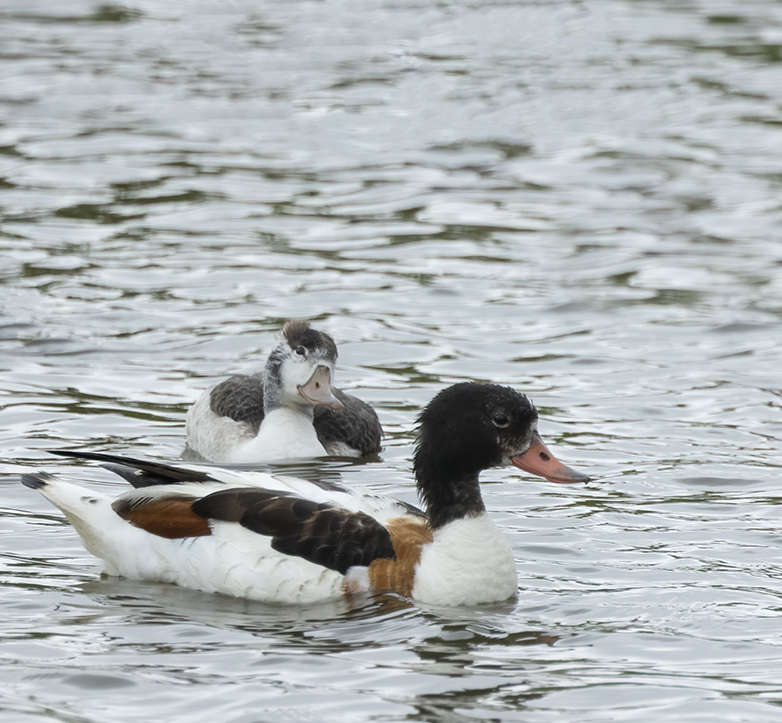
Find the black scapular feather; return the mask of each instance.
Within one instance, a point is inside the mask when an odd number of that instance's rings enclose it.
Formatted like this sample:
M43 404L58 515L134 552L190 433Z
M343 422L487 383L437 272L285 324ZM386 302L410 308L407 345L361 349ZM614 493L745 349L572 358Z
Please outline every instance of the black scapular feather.
M196 501L192 508L195 513L210 519L239 523L247 529L259 534L271 537L273 549L284 554L300 557L311 562L344 574L353 566L367 566L375 559L396 557L389 531L371 516L304 499L295 495L268 490L239 488L217 491Z
M122 477L133 486L137 488L160 485L179 484L185 482L212 482L217 481L206 473L155 462L144 461L129 457L103 453L73 450L48 450L49 453L60 456L92 460L107 463L103 466Z

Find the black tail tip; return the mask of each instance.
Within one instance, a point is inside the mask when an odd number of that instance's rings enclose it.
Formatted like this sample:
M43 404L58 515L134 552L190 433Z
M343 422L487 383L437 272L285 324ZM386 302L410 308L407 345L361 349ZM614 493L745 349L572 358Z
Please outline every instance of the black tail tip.
M40 489L46 486L50 480L54 480L54 476L45 472L35 472L37 473L23 474L21 477L22 484L32 489Z

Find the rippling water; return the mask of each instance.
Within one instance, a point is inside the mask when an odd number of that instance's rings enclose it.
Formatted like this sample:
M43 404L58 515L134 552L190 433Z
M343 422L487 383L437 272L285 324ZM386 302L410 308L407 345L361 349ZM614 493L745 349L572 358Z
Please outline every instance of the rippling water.
M768 721L782 717L779 451L782 305L782 6L774 0L545 2L307 1L100 4L5 0L0 11L0 478L2 484L0 630L2 720L95 722L166 720L243 723L262 721ZM279 609L165 586L105 578L59 513L17 482L32 467L76 476L104 490L122 487L103 470L51 458L44 450L62 445L176 460L183 450L185 410L206 386L230 373L260 367L284 319L310 316L340 344L339 383L375 405L388 432L382 463L303 465L293 471L333 476L414 499L408 470L415 415L438 389L460 379L508 383L530 394L541 411L541 431L562 459L596 480L585 488L562 488L504 469L485 474L486 503L511 537L520 576L520 598L505 605L462 610L435 609L387 598L349 614L337 608Z

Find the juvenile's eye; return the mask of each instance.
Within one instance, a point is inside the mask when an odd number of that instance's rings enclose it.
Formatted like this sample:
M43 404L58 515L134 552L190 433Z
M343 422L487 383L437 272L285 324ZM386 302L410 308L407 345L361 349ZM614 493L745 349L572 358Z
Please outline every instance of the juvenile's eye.
M501 428L505 428L509 426L510 420L505 414L499 413L493 417L493 422L496 427Z
M295 350L297 354L301 356L306 356L307 352L306 348L304 346L300 346Z

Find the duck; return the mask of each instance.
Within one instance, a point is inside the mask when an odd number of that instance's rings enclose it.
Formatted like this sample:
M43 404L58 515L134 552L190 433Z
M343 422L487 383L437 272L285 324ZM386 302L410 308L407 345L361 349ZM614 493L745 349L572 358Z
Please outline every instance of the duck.
M376 412L365 402L332 386L338 352L333 337L312 328L309 320L289 320L283 327L281 341L269 356L262 374L235 375L205 391L188 411L186 421L187 450L203 460L220 464L253 464L322 456L361 457L376 455L381 451L382 428Z
M339 600L354 604L370 595L391 594L428 604L456 606L506 601L517 594L519 579L509 541L488 515L480 491L479 474L487 468L508 464L556 483L588 482L590 478L558 461L537 432L538 413L529 398L512 388L464 381L440 391L419 415L412 467L422 508L396 499L344 487L251 470L186 464L168 464L90 451L54 450L54 454L99 461L133 486L114 499L42 471L22 475L23 484L39 492L68 518L89 552L103 560L106 573L133 579L161 582L273 604L299 605Z

